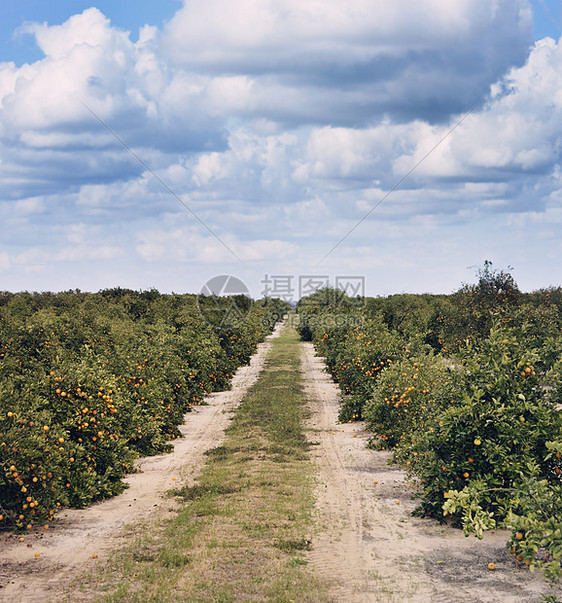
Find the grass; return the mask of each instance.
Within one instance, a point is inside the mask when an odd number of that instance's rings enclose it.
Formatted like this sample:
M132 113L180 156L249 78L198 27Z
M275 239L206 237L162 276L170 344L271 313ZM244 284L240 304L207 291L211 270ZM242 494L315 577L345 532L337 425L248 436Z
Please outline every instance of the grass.
M242 600L298 602L328 600L324 589L307 571L304 553L312 547L313 469L303 425L308 413L303 390L299 359L300 351L298 335L292 328L285 328L280 337L274 339L262 374L243 400L228 429L223 445L207 452L208 459L197 483L172 491L182 502L175 518L151 528L115 556L113 563L96 578L98 599L105 602L136 601L164 603L170 601L237 601Z

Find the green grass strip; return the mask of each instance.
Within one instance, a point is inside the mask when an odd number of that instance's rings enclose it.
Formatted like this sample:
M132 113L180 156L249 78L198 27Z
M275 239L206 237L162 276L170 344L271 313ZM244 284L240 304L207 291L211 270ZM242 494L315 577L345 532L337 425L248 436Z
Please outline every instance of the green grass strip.
M95 579L97 593L105 592L100 601L176 602L181 601L213 602L247 600L290 602L320 601L328 599L319 583L308 574L304 554L311 546L313 495L313 466L309 458L309 446L304 433L304 421L308 415L300 370L300 350L298 334L292 329L285 328L280 337L274 339L262 374L243 400L227 432L224 444L208 453L208 460L196 485L178 489L174 494L182 499L180 511L163 525L154 527L117 555L112 566Z

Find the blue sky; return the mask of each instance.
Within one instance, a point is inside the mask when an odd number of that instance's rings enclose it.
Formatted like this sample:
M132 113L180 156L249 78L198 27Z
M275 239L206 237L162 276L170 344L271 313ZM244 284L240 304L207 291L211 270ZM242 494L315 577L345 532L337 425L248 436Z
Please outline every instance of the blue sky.
M161 26L172 17L181 6L181 0L140 0L133 2L126 0L106 0L97 2L90 0L56 0L49 2L42 0L3 0L0 10L0 61L13 61L19 65L41 59L43 54L37 46L33 37L28 35L18 34L18 30L25 22L46 22L51 25L62 23L73 15L95 6L111 19L112 25L130 31L133 40L137 34L139 29L146 24Z
M194 292L217 273L241 277L255 296L262 294L267 274L298 289L299 277L364 276L369 296L403 292L449 292L474 279L475 267L490 259L498 269L510 266L523 291L562 283L562 223L562 48L559 43L562 0L396 0L392 3L374 3L370 0L238 0L110 2L4 0L0 9L0 290L94 290L116 286Z
M533 0L532 5L534 13L534 34L536 39L541 39L547 36L558 39L562 32L562 3L558 0Z

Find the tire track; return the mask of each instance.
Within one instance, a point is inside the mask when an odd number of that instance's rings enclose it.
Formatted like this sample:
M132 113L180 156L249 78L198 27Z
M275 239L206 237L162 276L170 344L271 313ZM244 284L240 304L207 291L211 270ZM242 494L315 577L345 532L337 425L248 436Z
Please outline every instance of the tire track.
M366 578L364 570L363 529L364 524L363 505L363 493L358 489L345 468L349 462L339 438L335 438L338 408L338 389L325 371L324 363L316 357L312 344L303 344L302 357L302 367L306 394L312 405L313 414L309 426L314 432L309 438L318 445L315 456L319 469L317 495L318 523L332 528L318 533L315 538L313 551L309 555L309 560L320 576L330 580L333 584L332 592L337 601L362 601L361 594L364 589Z
M373 451L366 448L367 435L361 423L338 425L339 389L328 374L322 359L316 357L313 344L302 344L301 363L305 388L311 411L309 440L315 444L312 449L317 468L316 506L315 519L317 528L313 536L313 549L307 557L313 572L328 583L332 601L417 603L452 601L467 603L534 603L541 600L541 593L560 593L560 589L550 590L540 574L521 570L505 548L507 533L499 530L485 534L484 541L464 537L461 531L440 525L429 519L414 518L411 514L418 502L411 497L414 491L406 474L394 465L389 465L390 453ZM494 561L497 571L488 571L487 564Z

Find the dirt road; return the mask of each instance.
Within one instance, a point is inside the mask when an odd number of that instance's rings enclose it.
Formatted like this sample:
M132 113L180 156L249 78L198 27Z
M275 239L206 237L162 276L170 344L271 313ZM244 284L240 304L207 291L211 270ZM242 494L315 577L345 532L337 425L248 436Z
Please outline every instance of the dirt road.
M180 429L184 437L174 442L174 453L141 459L137 464L139 472L127 477L128 489L121 495L83 510L66 510L57 517L48 531L37 529L26 535L22 543L16 535L3 538L0 544L0 601L21 602L44 602L53 599L62 586L71 582L74 575L103 562L111 550L117 548L127 536L126 526L163 517L173 509L174 501L164 496L166 491L179 486L193 483L206 459L204 452L223 443L224 432L233 413L249 388L259 378L270 344L271 335L259 348L248 366L241 367L234 376L231 390L212 394L205 399L208 405L199 407L186 415L186 422Z
M516 603L541 601L540 593L551 592L539 575L518 567L506 549L507 533L499 531L486 534L483 541L464 537L462 532L426 519L412 518L411 513L417 505L411 498L414 491L404 472L389 464L390 453L370 451L365 446L368 435L359 423L338 425L338 389L326 372L323 362L316 357L312 344L304 344L302 363L306 390L312 406L311 432L310 439L320 445L313 447L318 468L317 503L317 521L319 528L309 560L315 571L330 582L334 601L362 602L489 602ZM496 563L496 571L490 571L487 567L490 562Z
M465 538L461 532L429 520L412 518L411 513L417 503L411 499L413 490L402 471L388 464L390 454L366 450L367 435L360 424L337 425L338 391L310 344L302 344L302 368L306 391L312 411L309 427L317 473L316 529L313 535L313 549L308 555L309 569L329 583L332 601L407 602L539 602L541 593L550 592L541 577L518 567L505 549L506 533L488 533L483 542ZM174 501L163 494L174 487L193 483L204 463L206 451L221 444L226 426L244 395L260 374L270 343L260 345L250 365L239 370L234 379L232 390L209 396L209 404L188 415L182 429L185 437L178 441L172 454L141 459L138 472L127 479L130 486L122 495L84 510L67 510L59 516L48 531L37 530L25 536L23 543L13 534L0 541L0 600L12 603L54 601L77 576L101 563L131 535L147 522L166 517L174 508ZM488 562L496 563L496 571L487 570Z

